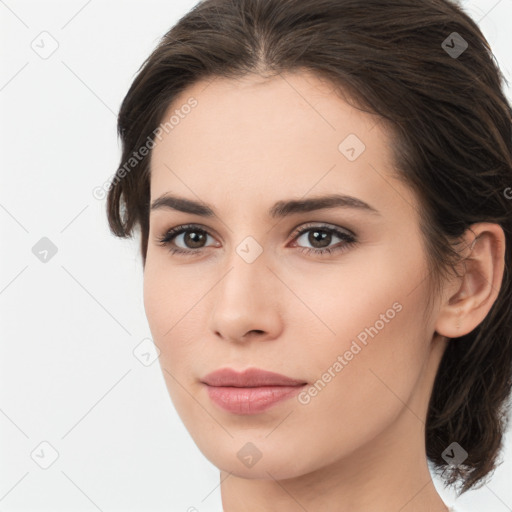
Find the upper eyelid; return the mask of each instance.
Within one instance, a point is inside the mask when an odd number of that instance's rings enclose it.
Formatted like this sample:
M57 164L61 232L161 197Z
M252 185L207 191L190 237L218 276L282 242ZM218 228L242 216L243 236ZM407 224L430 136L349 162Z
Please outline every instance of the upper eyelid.
M316 228L330 230L335 231L346 232L350 235L356 237L355 233L351 230L349 228L335 225L334 224L320 221L312 221L310 222L302 223L297 226L292 230L292 234L297 234L303 231Z

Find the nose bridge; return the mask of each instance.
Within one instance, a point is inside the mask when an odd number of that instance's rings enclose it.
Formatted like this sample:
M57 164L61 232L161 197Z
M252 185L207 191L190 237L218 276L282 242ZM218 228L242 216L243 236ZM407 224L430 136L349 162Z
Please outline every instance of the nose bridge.
M215 297L211 321L213 330L224 338L239 339L244 336L247 332L255 330L274 334L279 323L279 314L276 306L275 277L268 267L268 260L262 246L252 237L248 237L235 246L226 261L226 272L218 287Z
M256 241L248 240L244 239L241 243L234 247L230 254L226 265L228 272L221 285L220 299L227 299L227 302L231 302L232 306L245 307L256 307L261 298L261 294L265 294L271 284L269 280L272 274L267 267L267 259L263 252L263 248L258 244L261 249L257 252Z
M267 273L271 274L267 267L268 262L268 252L264 249L265 235L252 221L257 216L252 212L245 211L239 212L238 216L232 214L236 221L231 223L231 232L230 237L231 241L227 245L228 253L225 255L226 259L226 269L229 269L229 273L225 278L226 281L224 285L225 291L231 291L236 295L241 293L241 299L246 299L243 289L244 284L256 291L258 281L264 280L268 279Z

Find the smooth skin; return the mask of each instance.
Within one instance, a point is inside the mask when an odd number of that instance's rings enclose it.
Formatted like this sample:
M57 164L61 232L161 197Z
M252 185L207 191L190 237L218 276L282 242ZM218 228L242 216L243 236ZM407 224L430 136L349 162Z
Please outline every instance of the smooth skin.
M169 108L165 120L193 96L198 104L158 141L151 156L151 202L168 193L208 205L216 215L207 217L163 207L151 210L149 240L144 276L144 304L153 339L161 352L159 360L172 402L199 449L220 470L223 512L304 512L447 512L432 482L426 459L424 437L427 408L438 366L449 338L468 334L485 318L497 296L504 271L504 232L497 224L475 223L466 234L465 276L447 281L428 318L423 318L428 296L428 274L415 194L393 176L389 135L378 118L349 105L324 81L305 71L280 75L267 80L253 74L237 80L222 78L200 81L182 92ZM257 415L242 416L226 412L210 401L201 379L214 369L230 367L240 371L254 366L314 384L347 352L359 334L374 325L396 302L402 307L347 363L306 405L292 397ZM371 205L378 213L343 207L296 213L276 220L267 214L275 202L318 197L335 193L353 196ZM351 162L338 146L351 133L365 144L365 150ZM236 454L249 442L256 446L262 457L250 468ZM198 226L173 238L166 247L158 243L170 228L192 223ZM318 229L327 225L357 236L352 246L336 235ZM261 247L262 253L250 264L237 251L240 243L249 252ZM300 251L328 246L333 252L322 255ZM172 254L173 246L190 254ZM295 236L304 225L312 230ZM244 245L248 236L258 244Z

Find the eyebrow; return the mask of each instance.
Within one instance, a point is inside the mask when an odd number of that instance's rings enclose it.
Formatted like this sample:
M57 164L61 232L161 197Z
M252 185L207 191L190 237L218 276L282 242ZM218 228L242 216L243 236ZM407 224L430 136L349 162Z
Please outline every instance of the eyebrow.
M270 218L281 218L295 214L310 212L323 209L340 208L347 208L360 210L375 215L381 215L379 211L374 208L367 203L355 197L346 195L334 194L323 196L304 199L295 199L277 202L269 209L268 214ZM168 194L164 194L152 202L151 207L151 211L162 209L170 209L205 217L210 217L215 216L215 212L211 207L204 203Z

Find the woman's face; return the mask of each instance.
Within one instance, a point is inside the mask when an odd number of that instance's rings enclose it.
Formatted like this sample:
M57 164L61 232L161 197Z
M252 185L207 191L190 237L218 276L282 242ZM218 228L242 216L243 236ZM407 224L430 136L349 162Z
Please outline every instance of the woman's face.
M174 117L167 129L160 130L152 155L150 231L144 277L144 297L146 313L170 396L187 429L204 455L219 468L247 478L292 478L344 460L368 460L384 447L402 447L412 441L423 450L421 433L433 379L445 345L435 331L435 313L425 322L428 274L419 226L418 203L413 193L393 177L389 139L377 118L349 106L326 84L309 73L286 74L268 81L252 78L196 83L177 98L162 122ZM216 393L220 402L212 399L212 389L202 382L208 374L224 367L240 372L251 367L281 374L306 385L293 388L286 399L268 403L266 399L282 387L266 393L261 387L252 401L232 388ZM211 212L181 211L177 202L155 201L168 195L206 206ZM325 207L313 201L335 194L354 198ZM188 231L166 236L170 229L185 225Z

